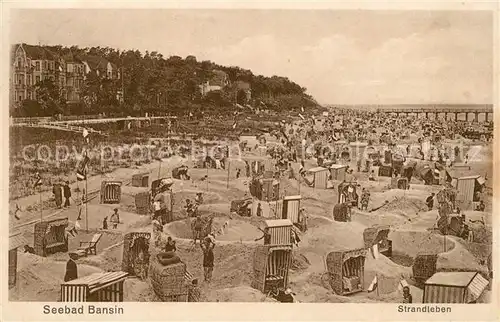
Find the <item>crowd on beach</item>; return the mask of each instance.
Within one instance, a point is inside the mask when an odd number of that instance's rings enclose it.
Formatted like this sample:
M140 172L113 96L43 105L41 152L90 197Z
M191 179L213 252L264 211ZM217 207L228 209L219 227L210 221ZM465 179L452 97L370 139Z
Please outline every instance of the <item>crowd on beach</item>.
M380 113L349 110L338 113L306 118L301 115L302 120L289 124L282 122L269 134L275 138L275 144L269 146L267 152L276 162L276 173L298 179L292 167L294 163L300 166L299 175L305 176L305 159L315 159L319 167L326 161L334 163L343 158L345 147L351 143L364 142L369 146L380 146L401 153L406 158L414 157L418 159L434 161L449 167L460 157L457 148L460 142L464 140L463 134L475 124L470 122L449 120L445 122L435 119L425 119L413 117L398 117ZM192 218L193 242L195 246L198 240L203 258L204 280L209 283L213 275L215 238L212 232L206 234L202 232L206 224L198 212L198 208L203 202L203 197L200 192L194 200L185 199L185 209L188 217ZM153 222L154 244L166 253L175 253L177 249L175 241L170 235L165 242L161 240L164 224L161 219L168 207L163 194L171 188L172 182L166 184L161 193L154 196L152 204L153 212ZM68 181L53 186L56 208L70 207L71 193ZM77 278L75 259L72 254L67 266L65 281ZM367 211L370 198L370 190L363 187L359 200L359 209ZM225 168L224 155L228 155L229 147L225 147L216 157L215 167L221 169ZM118 209L114 209L111 219L112 228L116 229L120 221ZM434 195L430 195L425 201L428 207L432 210ZM246 177L250 177L250 165L246 161L245 168ZM102 229L109 229L106 215L102 223ZM411 296L405 288L404 301L411 301ZM488 141L493 133L485 132L483 139ZM265 135L256 138L261 144L266 142ZM300 208L303 219L308 217L305 208ZM187 165L181 179L188 180ZM292 291L286 290L287 294L278 292L280 296L290 295ZM192 287L197 290L198 282L194 279ZM368 180L375 180L373 174L369 173ZM347 174L352 173L356 167L350 167ZM243 151L252 148L242 144ZM236 177L240 177L242 170L238 169ZM451 142L451 149L444 145ZM416 154L411 150L417 145ZM191 293L199 297L199 291ZM468 162L467 153L463 161ZM359 162L356 171L360 172ZM193 297L192 301L198 301Z

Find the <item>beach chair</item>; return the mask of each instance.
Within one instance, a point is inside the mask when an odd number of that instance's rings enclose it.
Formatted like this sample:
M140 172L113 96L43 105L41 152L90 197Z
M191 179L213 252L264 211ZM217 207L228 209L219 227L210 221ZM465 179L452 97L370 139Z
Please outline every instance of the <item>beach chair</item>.
M96 255L97 250L96 249L98 243L102 236L102 233L95 233L91 241L82 241L80 242L80 246L77 251L84 251L86 256L87 255L92 255L92 254Z

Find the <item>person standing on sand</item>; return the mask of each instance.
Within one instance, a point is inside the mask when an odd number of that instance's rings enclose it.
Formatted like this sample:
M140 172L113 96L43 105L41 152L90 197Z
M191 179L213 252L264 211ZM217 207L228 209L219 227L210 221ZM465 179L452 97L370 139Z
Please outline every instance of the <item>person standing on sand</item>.
M214 256L213 249L215 245L213 241L210 237L205 237L204 242L200 243L200 246L203 252L203 261L204 275L204 279L206 282L210 282L212 278L213 269L214 265Z
M427 197L426 202L427 207L428 205L428 209L429 211L433 209L433 206L435 193L431 193L431 195Z
M77 265L75 261L78 257L75 253L69 253L69 259L67 262L66 266L66 270L64 278L64 282L66 282L77 279L78 278L78 274Z
M262 217L262 211L261 204L259 201L256 212L257 217Z
M245 164L246 176L248 178L250 178L252 174L251 172L251 168L249 162L245 160Z
M70 207L71 189L69 185L69 181L66 181L63 187L63 193L65 200L64 207Z
M360 209L363 210L367 210L369 202L370 196L370 195L369 191L365 188L362 189L361 200L361 205Z
M203 227L203 221L201 217L202 216L196 216L193 225L193 241L194 245L196 245L196 241L199 240L200 240L200 245L202 242L202 236L201 238Z
M103 230L107 230L108 228L108 221L107 223L108 218L109 217L105 216L102 223L102 228Z
M299 217L301 221L300 225L302 226L302 231L305 232L306 232L308 228L307 229L308 216L307 211L306 213L305 208L301 208L299 213Z
M62 190L60 184L54 184L53 187L53 192L55 199L56 206L57 208L61 208L62 204Z
M292 166L292 163L288 163L289 176L287 177L290 179L296 179L294 170Z
M162 232L163 232L163 227L158 218L156 218L152 220L153 231L154 245L158 247L160 245Z
M403 303L408 304L412 304L412 296L410 292L410 288L407 286L406 285L403 289Z
M117 229L117 226L120 222L120 218L118 212L118 208L115 208L113 213L110 219L110 221L113 225L112 229Z
M193 217L193 204L192 206L191 201L190 199L186 199L186 204L184 208L186 209L187 216L189 217Z

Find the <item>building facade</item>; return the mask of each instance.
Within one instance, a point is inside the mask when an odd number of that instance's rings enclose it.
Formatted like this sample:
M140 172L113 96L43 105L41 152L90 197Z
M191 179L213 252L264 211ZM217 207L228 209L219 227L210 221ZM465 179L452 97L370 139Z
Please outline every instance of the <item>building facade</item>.
M225 72L218 70L213 70L213 78L199 85L199 88L202 96L206 96L209 92L213 91L222 90L222 89L230 84L228 76Z
M61 63L57 56L48 50L40 46L33 46L25 44L14 45L11 60L10 101L15 106L20 104L25 100L36 100L37 91L36 90L36 85L44 80L49 79L55 82L65 82L60 71Z
M65 71L66 80L64 85L65 91L65 98L68 103L75 103L80 102L81 98L81 93L83 89L85 77L85 66L82 61L70 54L64 57L65 65Z
M45 80L50 79L59 88L61 96L68 103L77 103L83 101L82 92L89 73L94 73L101 79L107 79L117 81L122 77L119 68L114 64L102 57L94 56L77 57L71 53L61 56L43 46L35 46L22 43L14 45L11 49L10 97L10 105L15 108L21 106L22 102L26 100L37 100L37 85ZM122 92L118 90L117 97L118 101L123 101Z

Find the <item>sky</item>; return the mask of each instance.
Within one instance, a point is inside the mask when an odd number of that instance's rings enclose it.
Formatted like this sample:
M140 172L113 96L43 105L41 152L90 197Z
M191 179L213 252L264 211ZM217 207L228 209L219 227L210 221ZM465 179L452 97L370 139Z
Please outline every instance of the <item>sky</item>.
M218 64L236 66L251 70L256 74L285 76L304 87L319 102L325 104L493 104L493 15L486 11L366 11L316 10L194 10L180 9L56 9L24 9L12 13L10 24L11 43L23 42L32 44L94 46L157 51L165 56L176 55L183 57L194 55L199 60L210 60Z

